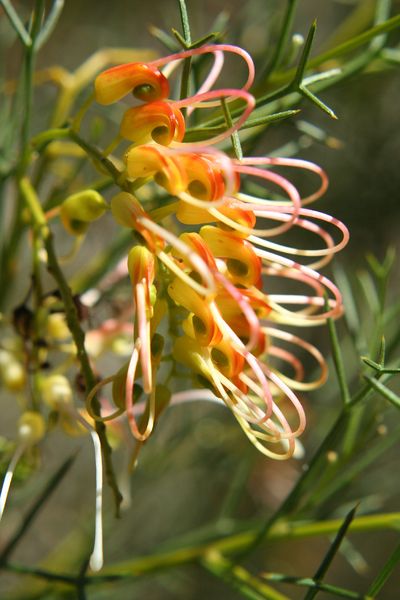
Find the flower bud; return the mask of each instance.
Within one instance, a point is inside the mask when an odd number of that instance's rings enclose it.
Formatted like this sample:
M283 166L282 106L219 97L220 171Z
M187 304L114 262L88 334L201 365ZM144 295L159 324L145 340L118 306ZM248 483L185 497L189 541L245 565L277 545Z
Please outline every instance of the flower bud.
M47 318L47 333L50 339L59 341L63 340L67 340L71 338L71 334L67 324L65 314L61 313L50 313Z
M144 280L148 286L153 283L155 274L155 261L154 256L145 246L137 245L130 250L128 256L128 270L133 286Z
M9 352L5 350L0 350L0 373L1 381L8 390L12 392L17 392L23 390L26 383L26 372L24 366Z
M72 403L73 394L72 393L72 389L69 380L64 376L60 374L55 374L42 378L40 382L40 389L43 401L53 409L57 410L60 406Z
M39 413L32 411L26 411L21 416L18 422L18 436L20 441L29 445L35 444L43 438L46 428L44 419Z
M81 235L86 233L90 223L101 217L107 209L108 205L100 194L94 190L84 190L68 197L62 204L60 208L60 218L66 230L73 235Z

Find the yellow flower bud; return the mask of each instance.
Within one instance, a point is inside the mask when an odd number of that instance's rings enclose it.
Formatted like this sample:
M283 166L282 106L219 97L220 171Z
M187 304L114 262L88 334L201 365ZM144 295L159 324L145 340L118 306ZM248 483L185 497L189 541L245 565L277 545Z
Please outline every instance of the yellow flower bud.
M35 444L43 438L46 428L44 419L39 413L31 411L27 411L22 414L18 422L18 436L20 441L29 445Z
M47 322L47 332L49 337L53 340L67 340L71 338L71 334L68 328L66 321L65 314L61 313L53 313L48 315Z
M96 220L101 217L108 208L107 204L101 195L97 191L89 189L79 192L68 197L62 204L60 208L60 218L66 230L73 235L81 235L86 232L91 222Z
M14 357L11 353L5 350L0 350L0 373L1 381L7 389L13 392L22 391L26 383L26 372L24 366L18 361Z
M43 401L53 409L57 410L62 405L68 404L72 403L72 398L73 396L71 386L69 381L65 376L58 374L54 374L42 379L40 383L40 388Z
M155 273L155 256L144 246L139 245L134 247L129 251L128 258L128 270L133 285L134 285L140 282L144 279L147 285L153 284Z

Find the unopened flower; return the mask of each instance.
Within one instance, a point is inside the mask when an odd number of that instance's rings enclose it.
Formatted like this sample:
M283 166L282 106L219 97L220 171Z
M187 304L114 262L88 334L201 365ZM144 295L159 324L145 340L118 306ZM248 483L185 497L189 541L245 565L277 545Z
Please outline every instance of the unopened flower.
M95 190L88 189L71 195L61 204L60 211L60 218L66 230L73 235L81 235L87 232L90 223L101 217L107 209L107 204L99 193Z

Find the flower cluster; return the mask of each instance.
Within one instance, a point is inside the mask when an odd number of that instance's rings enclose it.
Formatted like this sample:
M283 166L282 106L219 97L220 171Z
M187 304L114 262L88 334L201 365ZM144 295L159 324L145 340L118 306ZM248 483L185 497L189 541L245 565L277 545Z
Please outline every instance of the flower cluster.
M22 456L30 453L55 423L70 435L91 434L96 466L96 534L90 565L95 571L102 567L102 458L107 458L107 438L99 437L105 425L114 438L123 439L133 463L142 444L149 438L162 411L170 404L198 399L214 400L227 405L254 446L270 458L287 459L296 451L296 440L305 428L305 413L297 394L323 384L328 370L320 351L292 331L294 327L319 325L342 314L342 295L330 280L318 272L348 241L347 227L334 218L307 207L325 192L328 177L316 164L291 158L232 157L224 150L232 137L238 149L238 132L256 106L250 90L255 76L252 58L238 46L206 45L145 63L122 64L100 73L95 81L94 101L105 106L118 103L125 107L117 134L104 152L87 153L101 171L106 162L120 191L108 203L96 189L79 189L45 214L48 220L58 216L67 233L76 239L75 252L92 223L110 211L118 225L132 230L135 241L126 258L97 285L106 290L122 277L131 278L132 308L88 331L81 346L62 302L62 284L57 292L30 291L25 302L13 312L13 335L4 334L0 351L0 377L4 386L20 398L25 409L20 418L16 443L0 494L0 520L4 510L15 467ZM179 67L208 55L213 64L195 93L173 101L173 87ZM86 408L76 408L69 372L79 353L94 376L85 382ZM248 74L242 88L216 88L227 55L244 63ZM191 141L186 128L203 110L222 111L227 127L196 128L198 137ZM309 173L318 183L314 192L304 196L279 170L295 168ZM127 360L117 371L96 383L98 355L110 353L124 355ZM32 200L33 190L24 178L20 188ZM314 365L315 378L308 379L303 361ZM102 387L112 383L112 403L103 395ZM78 127L87 106L83 106L72 127ZM71 302L77 315L83 308L72 295ZM49 232L44 213L38 229ZM34 231L35 252L40 248L39 232ZM41 219L42 208L38 198L35 210ZM33 311L27 306L32 295ZM134 105L126 108L127 97ZM124 143L123 153L115 152Z
M117 409L107 420L125 413L134 437L143 443L151 434L162 404L169 401L171 392L159 384L157 377L165 345L174 362L184 365L203 390L181 392L172 398L182 400L205 395L204 388L230 408L247 436L258 449L268 456L283 459L293 455L296 439L305 428L305 414L295 391L311 390L326 379L326 366L320 351L282 326L319 325L342 314L341 294L330 280L316 270L327 263L348 241L347 227L334 218L306 207L323 194L327 186L326 174L314 163L289 158L242 157L235 159L216 147L237 133L255 106L255 99L249 92L255 75L252 59L243 49L228 45L210 45L179 53L147 63L122 64L102 72L95 81L95 99L99 104L109 105L133 95L137 102L124 112L113 149L123 140L130 143L123 156L122 191L111 199L111 212L118 223L135 231L138 242L128 254L128 272L131 279L134 311L133 348L130 360L113 379L113 396ZM179 100L171 100L170 82L177 67L188 59L207 54L213 57L212 67L196 93ZM200 110L221 107L230 115L229 107L233 102L236 121L228 120L227 128L206 140L184 142L187 123ZM214 89L227 53L241 57L247 68L247 78L242 88ZM286 167L307 170L320 179L316 191L304 197L290 181L272 167ZM153 209L148 199L140 201L140 189L150 185L164 204ZM319 372L313 381L306 380L301 356L308 354ZM144 419L137 423L137 396L140 392L146 395ZM305 240L310 247L300 248L288 244L289 235ZM88 397L88 410L95 417L90 402L102 383ZM299 287L298 293L285 293L285 288ZM180 224L183 233L175 234Z

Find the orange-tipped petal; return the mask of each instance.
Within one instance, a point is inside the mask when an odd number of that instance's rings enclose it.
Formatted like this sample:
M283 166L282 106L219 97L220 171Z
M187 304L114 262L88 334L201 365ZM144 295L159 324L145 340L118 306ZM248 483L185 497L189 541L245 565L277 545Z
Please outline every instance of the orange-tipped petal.
M225 259L229 275L231 279L234 283L246 286L255 286L259 287L261 282L261 261L256 255L251 244L232 231L226 231L214 226L206 226L201 228L200 234L208 246L215 257Z
M234 229L234 224L236 223L241 226L249 229L249 230L253 229L256 223L256 216L252 210L247 210L237 207L232 207L228 205L226 206L222 206L215 210L214 215L219 213L228 219L223 221L226 225L230 226ZM223 220L219 214L219 220ZM229 222L232 221L232 224ZM240 232L236 232L237 234Z
M154 177L155 181L173 195L176 195L185 189L186 185L186 175L179 165L171 157L164 155L160 148L150 145L130 148L125 155L126 169L128 176L133 179L141 177Z
M150 102L168 97L169 93L169 86L168 81L156 67L143 63L128 63L113 67L105 71L98 75L95 81L95 97L97 102L104 105L108 105L118 101L130 92L137 98L146 102Z
M181 111L169 103L161 101L155 101L141 106L128 109L125 113L122 120L120 128L120 133L122 137L137 144L142 144L152 140L162 145L167 146L173 141L181 142L185 133L185 122Z
M208 201L215 200L222 197L225 191L225 181L221 170L218 165L206 158L195 154L187 155L178 155L176 161L185 169L187 177L187 192L194 197L198 199Z
M185 233L180 236L181 240L197 253L210 269L218 269L213 254L199 234L192 232L190 233Z

